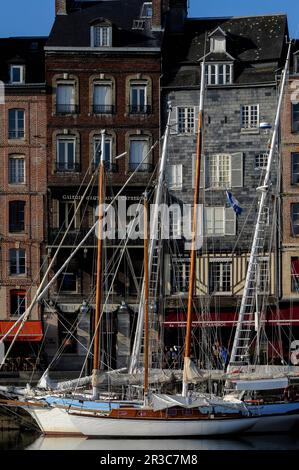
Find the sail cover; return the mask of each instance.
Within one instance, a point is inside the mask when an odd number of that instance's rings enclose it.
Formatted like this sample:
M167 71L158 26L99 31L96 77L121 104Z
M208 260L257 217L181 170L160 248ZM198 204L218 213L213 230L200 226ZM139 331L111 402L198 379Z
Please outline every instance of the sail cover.
M177 406L190 409L200 407L205 407L209 406L208 400L203 397L201 398L197 398L193 401L188 397L183 397L179 395L174 395L172 396L164 394L155 394L151 396L151 400L154 411L158 411L170 408Z
M277 379L255 380L249 381L251 380L243 380L237 381L235 382L237 391L255 391L285 389L288 385L288 378L277 378Z

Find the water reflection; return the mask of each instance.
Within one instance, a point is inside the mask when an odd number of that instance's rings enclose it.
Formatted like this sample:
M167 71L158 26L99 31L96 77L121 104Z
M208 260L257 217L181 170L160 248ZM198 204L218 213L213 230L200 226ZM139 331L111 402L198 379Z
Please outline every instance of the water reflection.
M206 450L241 450L245 451L252 450L299 450L299 435L260 435L258 436L248 436L237 439L174 439L169 440L153 439L101 439L103 440L80 438L64 438L40 437L25 449L29 450L99 450L97 451L121 450L197 450L201 451Z

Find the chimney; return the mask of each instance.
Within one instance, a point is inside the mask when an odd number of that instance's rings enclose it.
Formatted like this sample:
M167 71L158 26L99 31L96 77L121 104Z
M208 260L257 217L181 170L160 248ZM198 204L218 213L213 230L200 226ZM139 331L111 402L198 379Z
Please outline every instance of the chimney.
M67 13L67 11L66 0L55 0L55 12L56 16L59 15L66 15Z
M153 15L152 18L152 29L155 30L161 30L162 28L162 4L163 0L152 0Z
M185 21L187 17L188 13L188 0L168 0L169 9L167 21L167 27L169 31L174 32L182 32L184 29Z

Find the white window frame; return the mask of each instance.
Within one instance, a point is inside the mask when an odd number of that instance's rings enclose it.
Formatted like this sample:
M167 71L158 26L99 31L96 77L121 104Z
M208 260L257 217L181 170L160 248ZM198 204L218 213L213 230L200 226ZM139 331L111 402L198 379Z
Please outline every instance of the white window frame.
M175 281L176 281L175 285L172 285L172 291L177 294L187 294L188 292L188 288L190 276L191 261L190 258L176 257L172 257L171 261L172 265L172 269L173 271L175 267L176 276L175 274ZM186 285L186 289L184 290L179 289L179 285L183 285L184 284ZM181 278L183 282L179 282L179 278Z
M144 106L146 111L146 109L148 104L148 82L139 82L135 81L137 82L130 82L130 95L129 99L130 107L135 106L140 107L141 110L141 106ZM137 91L137 104L135 105L133 103L133 90L136 89ZM141 104L141 91L145 92L144 93L144 102L145 103Z
M255 169L258 170L266 169L267 167L268 161L268 157L269 157L268 153L260 153L255 155Z
M206 207L205 210L205 235L208 237L225 236L225 207ZM217 222L218 221L222 220L222 228L223 229L219 230L216 228ZM218 217L222 212L222 219L218 218Z
M24 84L25 82L25 66L23 65L10 65L10 83L13 84ZM13 73L14 69L19 69L20 73L20 80L18 81L14 81L13 78Z
M247 131L254 130L254 131L259 130L260 114L259 104L254 104L252 105L242 105L241 108L241 128L243 131ZM256 115L256 120L255 118Z
M108 161L111 165L113 162L113 137L110 135L105 135L105 144L107 144L108 143L110 144L109 153L109 158L106 158L106 145L105 145L104 152L104 161L106 162ZM99 144L98 151L99 152L101 152L101 136L97 135L96 134L93 138L92 155L92 160L94 164L96 164L100 162L96 162L96 149Z
M9 178L9 184L14 185L24 185L26 182L26 173L25 156L21 155L9 155L8 169L9 171L8 180ZM15 179L13 182L13 178L11 178L12 174L12 170L11 165L14 161L16 165L15 170ZM22 162L22 168L20 172L20 167L18 167L17 162ZM21 179L20 177L20 173L22 177Z
M144 2L142 8L140 18L152 18L153 14L153 6L152 2ZM147 8L150 7L151 9L151 15L148 15L147 12Z
M170 211L171 219L171 238L174 239L181 239L182 237L182 212L181 208L178 204L174 204L176 205L171 206L171 213Z
M186 107L178 106L177 109L177 120L178 118L177 124L178 134L194 134L195 130L195 123L196 119L195 112L196 112L195 107Z
M224 275L223 265L229 265L230 267L230 290L228 291L216 290L218 291L211 291L211 286L209 286L209 290L211 294L215 295L219 295L223 296L232 294L233 267L231 258L227 258L225 259L210 259L209 262L209 266L211 266L217 264L220 266L220 286L223 286L224 282L224 280L223 273ZM209 274L209 283L210 281L210 272ZM215 280L213 284L216 284Z
M108 25L96 25L91 27L91 47L111 47L112 45L112 27ZM97 36L97 32L99 32L99 44L96 43Z
M12 276L26 276L26 250L22 248L19 249L15 249L13 248L9 250L9 275ZM11 252L14 250L16 254L16 273L11 273ZM24 254L24 272L20 272L20 268L21 264L20 259L21 261L21 257L20 255L22 251Z
M93 107L96 106L113 106L113 94L112 81L107 80L99 81L98 80L93 82ZM95 96L96 98L96 92L95 94L96 87L106 87L109 91L108 96L108 100L106 96L105 99L105 103L96 103ZM111 110L109 110L106 114L110 114ZM100 114L105 114L105 112L104 112Z
M212 86L219 86L229 85L233 83L233 64L221 63L213 63L209 64L206 64L206 71L205 69L207 85ZM220 66L223 66L223 83L220 83ZM212 77L215 77L215 80L212 80ZM227 80L228 75L229 79Z
M169 189L172 190L182 190L183 186L183 165L181 164L174 164L176 165L171 165L170 164L168 174L169 172Z
M299 237L299 203L291 203L291 209L290 207L291 217L291 235L294 239L295 238ZM295 217L295 219L297 222L298 223L294 223L294 219L294 215L297 215L297 217ZM298 233L295 232L295 227L298 227L297 231ZM297 207L296 211L294 210L295 206Z
M57 149L56 161L57 167L59 163L64 163L65 167L62 169L58 168L57 171L62 172L66 171L66 172L70 171L75 172L76 170L76 151L77 141L76 137L68 136L61 136L61 135L57 137L56 143ZM64 161L59 160L59 154L60 156L59 150L60 144L63 140L64 141L66 146L66 143L71 141L74 145L73 156L73 168L67 168L68 160L68 156L66 151Z
M232 182L232 169L231 154L213 154L210 158L210 169L209 167L210 175L210 184L211 188L218 189L224 189L231 188ZM228 176L227 181L221 182L221 179L223 179L222 175L225 175L226 172ZM225 167L226 164L226 169Z
M299 184L299 152L291 152L291 183L293 186L297 186ZM296 163L295 161L295 156L297 156L298 160ZM296 182L294 176L297 175L297 180ZM294 171L295 168L297 168L297 171Z
M136 165L136 168L140 163L140 168L138 171L142 172L145 167L142 166L145 165L149 165L150 161L150 140L148 136L140 136L136 135L138 136L131 136L129 140L129 167L132 165ZM147 146L147 150L146 157L144 154L142 160L138 162L131 161L131 147L133 142L135 142L136 141L142 142L145 143L145 141Z

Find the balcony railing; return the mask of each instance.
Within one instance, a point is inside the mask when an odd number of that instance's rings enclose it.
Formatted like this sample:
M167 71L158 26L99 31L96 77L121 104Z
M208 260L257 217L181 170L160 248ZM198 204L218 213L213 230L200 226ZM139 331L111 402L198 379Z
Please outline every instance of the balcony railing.
M63 115L68 114L78 114L79 112L79 106L75 104L61 104L57 103L56 106L56 113L59 114Z
M80 165L79 163L71 162L56 162L56 171L59 172L80 172Z
M94 104L93 107L93 114L114 114L115 110L115 109L114 105L108 105L98 104Z
M103 163L105 164L104 165L106 172L111 173L117 173L118 171L118 167L117 163L112 163L107 161ZM92 170L94 171L98 168L99 164L99 162L93 162L92 165Z
M132 115L146 115L151 114L151 106L147 105L130 105L129 108L129 114Z
M141 163L143 164L137 163L131 163L130 161L129 166L129 172L133 172L137 170L138 172L151 173L153 170L153 165L148 163Z
M25 134L24 135L24 130L9 130L8 134L8 138L11 139L23 139Z

